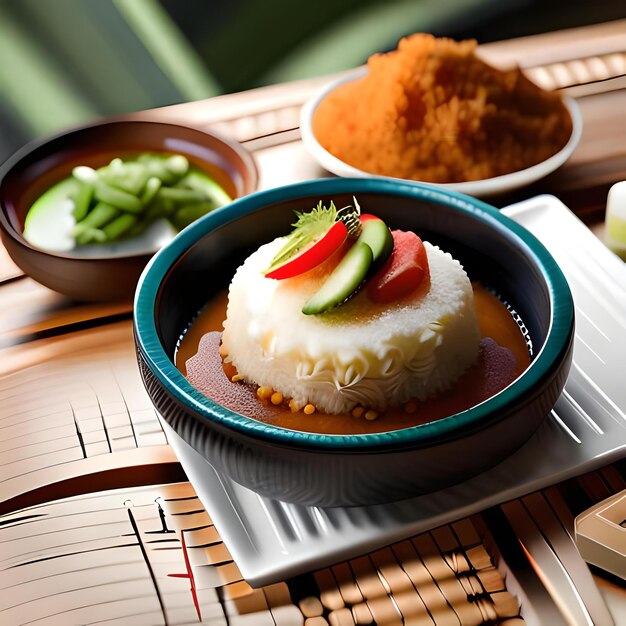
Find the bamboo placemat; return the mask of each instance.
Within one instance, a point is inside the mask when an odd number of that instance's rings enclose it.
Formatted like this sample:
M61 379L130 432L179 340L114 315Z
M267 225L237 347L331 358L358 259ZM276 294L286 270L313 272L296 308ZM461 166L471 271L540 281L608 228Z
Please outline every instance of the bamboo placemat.
M470 519L423 534L368 555L296 579L253 590L245 582L189 482L151 487L108 491L49 502L0 517L0 590L0 610L6 623L123 624L183 624L192 623L269 625L290 624L381 624L447 624L518 623L519 603L507 590Z
M136 469L147 466L157 472L165 465L177 465L137 373L130 322L73 332L67 338L45 337L3 351L21 353L21 366L0 380L0 478L3 511L12 511L0 519L3 568L0 585L6 592L20 582L15 593L4 593L4 613L12 623L28 623L45 615L59 623L84 623L107 619L144 623L184 624L195 619L194 593L200 613L211 623L285 623L332 624L363 623L396 624L404 617L410 623L479 624L483 621L518 614L520 606L506 590L470 520L287 583L254 591L246 585L189 483L141 488L146 476ZM126 490L97 492L117 486L122 478L114 469L119 468L139 486ZM187 567L185 549L195 583L182 579ZM134 532L139 538L132 546L127 538ZM58 496L86 493L59 500ZM87 553L89 568L82 570Z
M197 623L277 626L281 625L426 624L522 624L519 601L507 590L500 552L481 515L455 522L366 555L314 573L254 590L246 584L189 482L92 493L33 506L0 517L0 612L10 624L186 624ZM542 520L544 508L558 515L565 529L572 529L574 514L625 487L623 467L611 466L503 506L505 513L520 516L510 509L523 506Z
M125 472L124 485L142 485L147 481L169 481L183 476L140 379L134 356L131 322L121 322L85 330L72 332L67 336L46 337L0 351L4 358L0 367L9 371L0 380L0 512L91 489L101 489L107 473ZM100 483L85 484L84 476L100 476Z

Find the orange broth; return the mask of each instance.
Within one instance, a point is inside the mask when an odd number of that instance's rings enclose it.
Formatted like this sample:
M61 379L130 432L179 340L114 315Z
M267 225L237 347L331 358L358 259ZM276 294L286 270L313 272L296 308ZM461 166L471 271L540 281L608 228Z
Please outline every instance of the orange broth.
M505 305L481 285L476 282L473 286L477 316L482 340L480 355L475 364L446 392L422 402L416 402L409 413L402 407L387 409L373 422L347 414L330 415L318 412L311 415L291 411L286 403L278 407L256 397L256 385L230 381L230 377L234 372L232 366L223 366L218 351L219 337L226 314L227 291L222 292L204 308L181 339L175 358L176 366L200 391L233 411L272 425L299 431L332 434L359 434L397 430L442 418L460 412L478 404L508 385L529 366L530 358L526 341L518 325ZM187 372L187 363L191 358L194 371Z

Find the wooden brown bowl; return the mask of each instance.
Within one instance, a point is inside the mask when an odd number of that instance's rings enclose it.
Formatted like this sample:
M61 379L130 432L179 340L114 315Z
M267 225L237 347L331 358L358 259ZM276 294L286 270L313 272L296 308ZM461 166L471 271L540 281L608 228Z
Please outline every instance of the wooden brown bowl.
M242 146L201 129L171 123L142 120L112 120L80 127L26 145L0 167L0 237L10 256L25 273L44 285L77 300L106 301L131 298L144 266L157 249L116 256L105 253L85 257L48 251L32 245L22 236L26 214L35 200L55 183L70 175L73 167L80 164L96 168L106 164L113 158L145 151L181 153L185 155L192 165L208 174L234 199L251 193L257 188L258 174L254 160Z

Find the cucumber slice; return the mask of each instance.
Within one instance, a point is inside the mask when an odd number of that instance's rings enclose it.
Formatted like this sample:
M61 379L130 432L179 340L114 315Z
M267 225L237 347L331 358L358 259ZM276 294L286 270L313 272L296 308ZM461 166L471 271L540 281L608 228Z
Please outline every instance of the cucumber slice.
M382 264L391 255L394 245L393 237L387 225L381 219L369 219L362 223L362 229L358 240L369 245L373 253L373 264Z
M351 294L355 292L366 276L373 261L373 253L369 245L357 240L314 296L307 301L302 309L302 313L306 315L317 314L328 311L345 301Z
M75 222L72 214L74 207L73 197L78 193L81 183L70 176L54 185L40 196L33 204L26 215L23 236L31 245L47 250L60 252L72 250L76 244L71 232Z

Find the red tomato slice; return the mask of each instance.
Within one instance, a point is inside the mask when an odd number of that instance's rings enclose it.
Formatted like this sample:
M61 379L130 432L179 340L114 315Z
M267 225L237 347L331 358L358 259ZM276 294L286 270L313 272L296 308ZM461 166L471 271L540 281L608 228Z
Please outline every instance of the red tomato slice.
M289 258L285 263L274 270L266 274L266 277L280 280L290 278L301 274L312 269L323 262L331 256L339 249L347 237L348 232L344 223L340 221L336 221L320 239L306 246L294 256Z
M394 247L391 255L380 270L368 281L367 294L372 301L380 303L388 303L399 299L413 292L420 284L425 276L429 276L429 269L426 251L421 240L415 233L396 230L391 232L394 240Z

